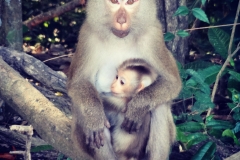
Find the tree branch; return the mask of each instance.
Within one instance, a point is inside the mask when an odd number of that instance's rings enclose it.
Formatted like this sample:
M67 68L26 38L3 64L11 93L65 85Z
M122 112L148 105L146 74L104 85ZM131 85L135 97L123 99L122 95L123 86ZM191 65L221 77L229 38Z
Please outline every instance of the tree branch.
M70 131L71 129L70 124L70 120L45 97L28 82L23 78L19 74L0 58L0 73L1 77L0 82L0 95L3 100L10 106L30 123L36 129L38 133L41 137L55 148L65 154L72 158L79 159L91 159L83 150L79 150L75 149L71 140L70 135Z
M0 56L2 56L3 60L6 62L15 69L21 73L25 73L33 77L33 78L47 86L49 88L66 93L66 76L65 76L54 71L43 63L35 58L23 52L19 52L15 50L3 47L0 46Z
M85 2L85 0L75 0L71 1L62 6L59 7L53 10L51 10L49 11L36 16L33 18L22 23L25 25L29 28L30 28L34 27L43 22L53 18L62 14L66 12L71 10L80 5L83 5Z

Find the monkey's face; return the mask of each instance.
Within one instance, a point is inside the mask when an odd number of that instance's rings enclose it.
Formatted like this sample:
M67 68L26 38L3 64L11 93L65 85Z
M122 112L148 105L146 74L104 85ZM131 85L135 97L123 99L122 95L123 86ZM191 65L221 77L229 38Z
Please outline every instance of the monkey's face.
M111 90L114 96L121 97L128 97L133 96L133 94L137 92L139 80L138 79L138 75L135 71L125 70L123 71L118 71L118 73L116 77L111 86Z
M112 18L112 24L111 29L113 34L120 38L122 38L128 35L129 31L130 33L131 20L139 5L139 0L105 0L107 5L107 6L112 13L113 17Z

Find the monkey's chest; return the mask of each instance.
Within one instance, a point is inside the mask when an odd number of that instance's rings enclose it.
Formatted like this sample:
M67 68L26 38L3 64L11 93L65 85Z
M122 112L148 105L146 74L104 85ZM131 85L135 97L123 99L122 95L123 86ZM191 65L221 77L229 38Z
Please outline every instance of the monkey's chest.
M110 63L105 65L99 69L96 75L95 84L95 86L98 92L101 93L106 93L111 92L111 85L115 78L117 73L116 66L113 64Z

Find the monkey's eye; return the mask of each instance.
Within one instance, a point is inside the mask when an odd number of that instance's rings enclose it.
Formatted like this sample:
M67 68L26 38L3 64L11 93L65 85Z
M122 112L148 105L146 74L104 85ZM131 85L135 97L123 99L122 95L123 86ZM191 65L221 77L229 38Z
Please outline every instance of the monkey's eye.
M118 79L118 75L117 74L116 79Z
M109 0L114 4L118 4L118 0Z
M135 2L139 0L137 0L128 0L127 3L127 4L131 5Z
M124 85L125 84L122 80L120 81L121 85Z

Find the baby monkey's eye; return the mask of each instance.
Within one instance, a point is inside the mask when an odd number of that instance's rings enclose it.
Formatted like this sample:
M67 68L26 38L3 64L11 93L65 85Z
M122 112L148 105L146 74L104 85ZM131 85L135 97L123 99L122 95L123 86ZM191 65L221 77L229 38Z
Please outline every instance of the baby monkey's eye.
M121 79L121 83L120 81L121 85L124 85L124 83Z
M118 75L117 74L116 79L118 79Z

